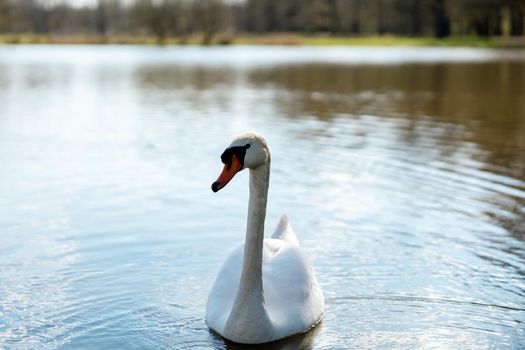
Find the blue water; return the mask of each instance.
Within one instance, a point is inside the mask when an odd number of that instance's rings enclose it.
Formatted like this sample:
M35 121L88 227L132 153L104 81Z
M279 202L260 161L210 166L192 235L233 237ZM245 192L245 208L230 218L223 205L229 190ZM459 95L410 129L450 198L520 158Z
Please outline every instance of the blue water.
M265 135L273 155L267 224L269 232L286 212L313 264L326 299L325 320L314 331L265 348L274 349L337 349L360 348L389 349L521 349L525 347L525 53L471 49L242 47L232 48L167 48L119 46L1 46L0 51L0 348L13 349L128 349L245 348L225 341L208 330L203 317L208 292L224 259L244 238L248 191L247 174L238 175L224 190L214 194L209 187L222 169L219 156L235 134L251 129Z

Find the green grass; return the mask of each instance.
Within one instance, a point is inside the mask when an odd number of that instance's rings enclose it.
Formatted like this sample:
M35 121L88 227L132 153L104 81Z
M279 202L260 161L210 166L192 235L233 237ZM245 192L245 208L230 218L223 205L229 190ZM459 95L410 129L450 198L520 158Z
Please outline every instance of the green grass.
M434 38L424 37L420 38L408 37L386 36L356 37L335 37L323 36L317 37L303 37L301 42L305 45L311 45L328 46L332 45L353 46L399 46L422 47L426 46L437 47L474 47L497 48L515 47L520 48L525 48L525 37L513 38L498 37L486 38L481 38L472 36L462 37Z
M235 37L219 34L211 41L210 45L300 45L323 46L398 46L421 47L425 46L436 47L474 47L497 48L525 48L525 37L503 37L481 38L472 36L443 38L443 39L426 37L420 38L392 36L357 36L347 37L323 35L314 35L310 36L294 34L239 35ZM0 34L0 44L107 44L168 45L202 45L202 37L198 35L182 38L169 38L160 42L155 37L149 36L118 35L112 36L82 35L49 35L27 34Z

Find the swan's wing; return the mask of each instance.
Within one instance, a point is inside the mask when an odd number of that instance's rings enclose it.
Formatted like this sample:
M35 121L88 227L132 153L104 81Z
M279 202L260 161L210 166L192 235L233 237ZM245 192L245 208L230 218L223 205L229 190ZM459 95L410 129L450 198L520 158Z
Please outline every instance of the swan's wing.
M279 336L284 336L302 332L309 328L318 322L323 312L324 304L324 299L312 266L307 257L299 246L294 246L284 241L271 239L265 241L263 265L263 281L265 301L265 306ZM272 246L281 246L276 249Z
M279 239L287 242L292 245L296 246L300 245L296 235L293 230L287 216L283 215L280 220L274 232L271 237L271 238L275 239Z

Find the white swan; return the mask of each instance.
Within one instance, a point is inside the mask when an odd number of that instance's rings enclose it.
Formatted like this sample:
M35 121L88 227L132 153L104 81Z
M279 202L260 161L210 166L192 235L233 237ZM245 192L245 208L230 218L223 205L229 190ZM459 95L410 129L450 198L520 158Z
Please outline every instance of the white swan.
M216 192L225 186L239 170L250 168L250 188L247 227L245 244L237 248L227 259L217 277L208 299L206 310L206 320L209 327L227 339L238 343L255 344L269 342L309 330L319 322L323 314L324 298L311 265L299 245L297 238L285 215L280 221L271 239L264 239L264 229L270 169L270 154L265 140L256 134L249 133L237 136L220 157L225 166L217 181L213 183L212 190Z

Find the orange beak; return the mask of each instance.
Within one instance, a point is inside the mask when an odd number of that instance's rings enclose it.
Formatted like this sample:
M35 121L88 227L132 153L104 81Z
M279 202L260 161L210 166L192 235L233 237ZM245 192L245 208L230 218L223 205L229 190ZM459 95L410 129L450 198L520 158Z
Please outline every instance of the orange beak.
M225 165L223 169L217 180L213 183L211 187L213 192L216 192L225 187L228 182L234 177L237 172L241 170L242 166L240 162L235 155L232 155L231 162Z

